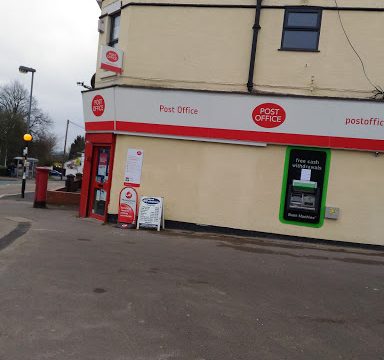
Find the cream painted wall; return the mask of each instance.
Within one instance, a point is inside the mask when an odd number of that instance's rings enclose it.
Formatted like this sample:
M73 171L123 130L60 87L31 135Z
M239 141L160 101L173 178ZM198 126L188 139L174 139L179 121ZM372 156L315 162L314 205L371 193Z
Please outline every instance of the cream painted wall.
M238 10L234 12L223 9L194 9L146 7L130 7L122 12L119 46L125 53L123 75L102 80L103 70L97 72L97 86L108 85L112 83L169 87L177 87L201 89L243 90L247 80L250 52L250 45L253 34L248 29L252 27L254 14L248 10ZM241 12L242 25L238 27L239 12ZM206 41L207 35L211 40ZM101 39L102 43L107 40Z
M123 186L124 172L128 147L144 149L144 161L142 177L142 186L139 190L139 195L164 196L166 219L288 235L384 245L383 227L384 209L383 205L384 193L384 156L375 157L372 153L333 150L328 191L327 205L341 208L340 220L325 220L323 227L319 229L283 224L279 222L279 208L286 147L280 146L259 147L164 139L118 135L117 142L109 213L117 214L119 193Z
M122 19L119 45L125 53L123 75L117 75L101 70L97 70L97 86L116 84L230 91L246 91L254 14L254 9L230 9L178 7L129 6L122 10ZM281 41L284 11L280 9L263 9L261 15L261 30L259 36L254 77L255 89L261 92L287 93L305 95L368 98L374 90L365 77L359 61L349 45L343 32L336 11L323 11L319 49L319 53L278 51ZM341 16L350 39L363 59L369 76L376 85L384 86L382 35L384 31L384 12L358 12L342 11ZM334 0L264 0L263 5L310 5L335 6ZM363 1L339 0L339 6L384 7L383 1L369 0ZM201 0L188 3L221 4L240 4L236 1L230 0L216 1ZM108 26L107 32L100 37L100 43L105 44L107 40ZM241 0L241 4L254 6L255 1Z
M349 45L340 24L336 11L324 11L323 13L318 53L306 52L279 51L282 31L281 26L276 26L276 22L282 25L284 16L284 10L273 10L265 9L262 14L260 39L256 61L254 81L257 85L257 89L307 95L354 97L369 97L372 87L365 77L360 62ZM341 16L349 37L364 60L368 74L374 83L384 85L384 74L381 68L384 61L383 40L380 34L384 32L384 12L379 13L367 12L343 12Z

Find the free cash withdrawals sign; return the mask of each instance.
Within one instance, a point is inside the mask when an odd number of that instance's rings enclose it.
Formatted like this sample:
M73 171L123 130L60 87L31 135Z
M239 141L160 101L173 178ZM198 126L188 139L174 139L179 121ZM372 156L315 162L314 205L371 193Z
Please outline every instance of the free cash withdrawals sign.
M86 131L98 131L160 137L207 141L254 144L261 143L268 143L292 145L303 145L315 147L351 149L374 151L384 151L384 103L372 101L324 99L275 96L259 96L244 94L186 91L181 90L149 89L117 86L83 93L83 105Z

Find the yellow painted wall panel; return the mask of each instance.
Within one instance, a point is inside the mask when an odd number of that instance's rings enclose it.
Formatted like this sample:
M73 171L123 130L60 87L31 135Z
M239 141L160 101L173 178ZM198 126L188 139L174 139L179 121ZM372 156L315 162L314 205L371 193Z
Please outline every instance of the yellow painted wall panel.
M166 219L178 221L212 225L279 234L384 245L382 220L384 216L384 208L382 204L384 197L384 157L362 152L336 150L332 151L331 166L327 200L327 205L341 208L340 220L326 220L321 229L284 224L279 222L279 209L286 147L280 146L260 147L165 139L118 135L109 213L116 214L118 207L118 197L123 185L127 148L138 148L144 150L144 161L141 187L138 195L164 196L165 202Z

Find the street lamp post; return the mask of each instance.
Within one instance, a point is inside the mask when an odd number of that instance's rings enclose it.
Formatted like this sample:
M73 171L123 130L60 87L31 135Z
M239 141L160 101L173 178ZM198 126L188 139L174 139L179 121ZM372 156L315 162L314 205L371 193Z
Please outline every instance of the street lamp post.
M28 152L28 143L32 140L32 136L29 134L30 128L31 109L32 105L32 98L33 88L34 74L36 70L32 68L24 66L20 66L18 70L22 73L29 73L29 71L32 75L31 82L30 96L29 105L28 117L27 122L27 132L24 136L24 140L26 145L24 151L24 156L23 173L22 180L21 197L24 198L25 196L26 179Z

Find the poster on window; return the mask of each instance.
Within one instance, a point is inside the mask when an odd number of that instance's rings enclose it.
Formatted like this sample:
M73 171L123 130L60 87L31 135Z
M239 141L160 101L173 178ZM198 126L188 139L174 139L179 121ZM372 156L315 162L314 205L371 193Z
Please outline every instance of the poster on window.
M108 157L108 153L100 153L99 157L98 172L98 176L106 176L107 174Z
M124 186L140 187L141 181L142 168L143 160L143 150L139 149L128 149L127 156L124 181Z

